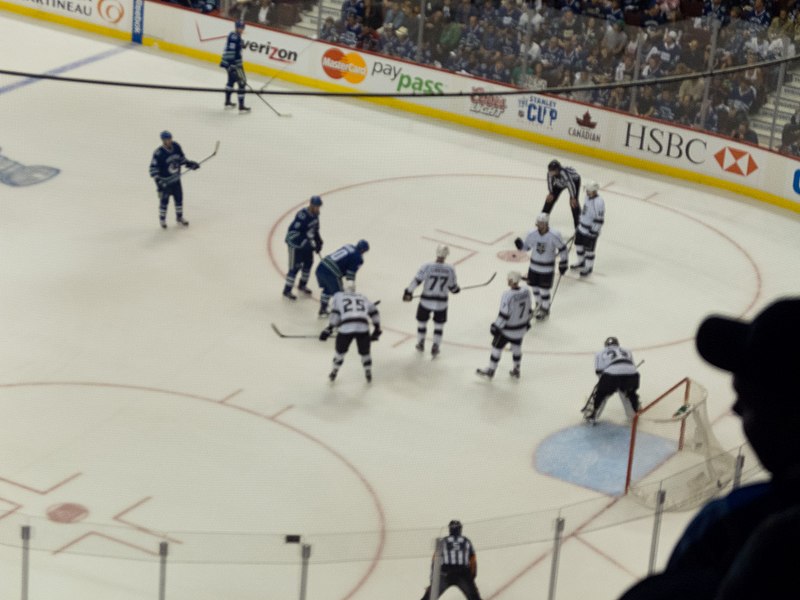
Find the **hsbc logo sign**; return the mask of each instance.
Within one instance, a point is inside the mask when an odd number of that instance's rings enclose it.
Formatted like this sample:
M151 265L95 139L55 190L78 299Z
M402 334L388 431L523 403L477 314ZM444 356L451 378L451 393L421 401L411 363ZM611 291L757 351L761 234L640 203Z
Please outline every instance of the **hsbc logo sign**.
M759 168L756 162L750 153L745 150L738 149L730 146L726 146L714 154L714 158L721 169L726 172L746 177L753 173Z

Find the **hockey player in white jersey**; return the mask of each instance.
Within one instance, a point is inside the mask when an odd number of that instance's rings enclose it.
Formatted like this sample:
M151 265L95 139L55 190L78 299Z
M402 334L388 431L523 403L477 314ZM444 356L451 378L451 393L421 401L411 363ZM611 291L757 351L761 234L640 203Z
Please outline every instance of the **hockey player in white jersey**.
M355 340L367 381L372 382L372 364L370 352L371 342L378 340L382 332L380 325L380 317L376 306L365 296L355 291L355 281L349 280L344 284L345 290L335 293L331 301L331 311L329 317L329 325L321 332L319 339L324 342L332 334L334 329L338 328L335 344L335 353L332 370L329 375L331 382L336 379L338 372L344 361L344 356L347 352L353 340ZM370 322L372 322L373 330L370 335Z
M604 201L598 192L599 186L595 181L587 181L585 187L587 193L576 232L575 243L576 252L578 261L570 267L574 269L580 269L580 276L585 277L591 274L595 260L595 250L598 238L605 220L605 206Z
M621 347L616 337L610 337L605 340L603 349L595 354L595 371L599 378L596 386L586 403L582 411L585 420L592 425L596 423L602 412L608 399L614 392L618 392L628 419L632 419L634 415L640 408L638 393L640 377L631 352Z
M514 242L517 249L531 252L527 281L532 288L534 297L536 303L535 318L540 321L546 319L549 315L551 300L551 290L553 286L556 258L559 263L558 268L561 275L565 273L568 267L568 250L561 235L557 230L549 228L549 215L541 212L536 219L536 228L528 233L524 240L518 237Z
M520 378L521 344L526 333L531 326L530 322L532 317L532 303L530 290L526 287L520 287L521 275L518 271L509 271L507 278L509 289L503 293L498 316L490 327L490 332L493 337L489 366L484 369L477 369L477 374L490 380L494 376L503 348L509 343L512 350L513 368L510 372L511 377Z
M424 353L424 345L427 331L427 323L432 313L434 325L433 343L430 354L434 357L439 355L444 325L447 319L448 298L450 293L456 294L460 292L455 271L452 265L446 264L445 260L449 253L449 248L445 245L439 245L436 250L436 261L423 264L414 278L403 292L403 302L411 302L413 292L419 285L423 286L422 292L416 315L417 321L417 341L416 350Z

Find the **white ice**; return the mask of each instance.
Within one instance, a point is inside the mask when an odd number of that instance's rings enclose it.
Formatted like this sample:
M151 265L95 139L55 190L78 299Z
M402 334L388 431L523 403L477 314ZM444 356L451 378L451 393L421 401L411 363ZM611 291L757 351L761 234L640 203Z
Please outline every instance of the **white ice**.
M544 172L553 151L348 100L270 96L268 102L291 117L280 118L253 96L250 116L223 111L221 94L194 94L35 81L9 90L20 78L0 77L0 152L16 162L61 168L55 179L26 187L0 186L0 309L3 343L0 347L0 597L16 598L20 588L20 524L33 526L30 598L110 598L128 600L157 597L159 540L168 540L167 599L297 598L300 548L282 543L284 534L301 534L312 547L308 597L317 600L412 598L422 596L433 539L451 518L460 518L478 550L480 588L485 599L517 600L547 596L554 520L563 506L569 534L561 551L557 598L612 599L647 571L652 520L638 505L536 473L532 465L538 444L553 432L580 425L580 409L595 380L591 355L613 334L642 360L642 400L651 399L687 375L709 388L709 414L723 446L733 449L744 441L730 408L730 378L701 362L691 341L699 321L711 311L750 317L774 297L797 292L799 216L717 190L565 154L558 157L601 185L608 211L594 274L585 282L570 274L561 281L549 321L537 325L525 339L521 381L507 377L511 357L505 352L495 381L480 381L473 373L489 361L489 325L496 314L507 270L527 266L500 257L529 228L545 197ZM323 195L322 230L326 252L365 237L372 247L358 276L359 289L380 304L385 333L374 349L374 381L368 385L352 349L334 385L328 382L333 343L277 338L270 323L290 333L317 334L316 301L286 302L280 295L286 263L283 235L292 215L313 194ZM462 285L480 283L497 271L493 284L453 297L440 358L414 352L415 306L401 302L402 290L438 243L448 243ZM0 16L2 68L43 73L124 45L5 15ZM74 77L196 86L223 86L223 70L133 46L65 73ZM204 158L220 140L220 154L183 180L188 229L158 228L156 194L146 168L162 129L169 129L191 159ZM659 547L660 566L691 514L667 514ZM564 198L553 211L553 226L566 232L572 224ZM86 508L67 523L53 521L61 505ZM623 422L622 406L612 397L603 418Z

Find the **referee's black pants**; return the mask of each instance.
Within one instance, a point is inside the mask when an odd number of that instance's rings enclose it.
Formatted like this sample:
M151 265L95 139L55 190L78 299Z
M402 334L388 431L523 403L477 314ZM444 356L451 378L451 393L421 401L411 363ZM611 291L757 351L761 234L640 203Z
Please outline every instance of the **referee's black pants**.
M439 584L439 595L443 594L449 587L454 586L458 587L468 600L481 600L479 593L469 567L462 567L447 569L443 567L441 572ZM428 586L421 600L431 600L430 595L432 589Z

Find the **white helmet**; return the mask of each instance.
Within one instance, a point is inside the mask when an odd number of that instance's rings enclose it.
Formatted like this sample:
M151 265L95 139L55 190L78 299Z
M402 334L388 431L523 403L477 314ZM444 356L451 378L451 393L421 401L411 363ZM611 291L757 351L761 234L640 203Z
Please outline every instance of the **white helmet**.
M507 279L510 284L515 285L519 284L521 278L521 274L517 271L513 270L508 272Z
M585 185L585 189L587 193L597 193L599 190L599 185L596 181L590 180L588 180Z
M543 224L548 224L549 222L549 217L548 213L543 212L539 214L538 214L536 218L536 224L545 223Z
M354 280L352 280L346 279L343 284L344 290L347 292L355 292L356 288L356 285Z
M449 247L446 245L441 245L441 244L437 246L436 251L436 257L440 259L445 259L449 254Z

